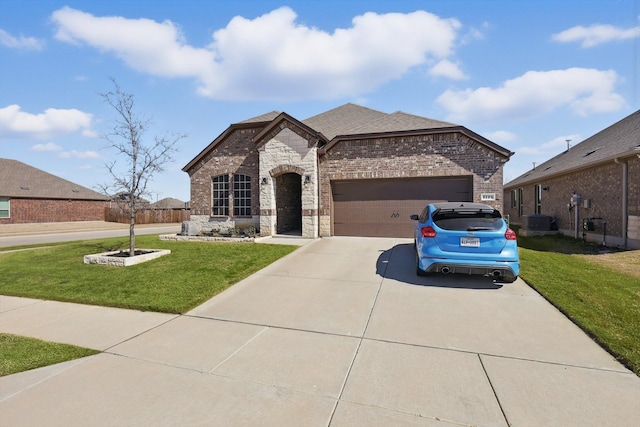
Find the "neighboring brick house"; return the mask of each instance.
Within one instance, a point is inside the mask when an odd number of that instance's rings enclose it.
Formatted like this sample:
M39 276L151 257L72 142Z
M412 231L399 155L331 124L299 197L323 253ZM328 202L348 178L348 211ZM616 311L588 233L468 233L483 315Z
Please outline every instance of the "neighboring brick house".
M108 205L107 197L99 193L18 161L10 159L0 159L0 224L84 221L104 221L105 209Z
M588 240L631 248L640 248L640 114L639 110L506 184L504 188L505 213L509 214L512 223L521 224L523 215L542 214L555 218L560 231L570 236L582 238L584 234Z
M179 210L183 210L188 209L189 203L173 198L165 198L150 204L149 207L151 209L162 209Z
M502 210L503 167L513 153L462 126L399 112L389 114L352 104L345 105L301 121L285 113L273 112L231 125L182 169L191 177L191 220L199 222L204 230L252 226L259 228L261 235L288 233L311 237L338 235L410 237L413 223L408 216L420 212L428 201L483 201Z

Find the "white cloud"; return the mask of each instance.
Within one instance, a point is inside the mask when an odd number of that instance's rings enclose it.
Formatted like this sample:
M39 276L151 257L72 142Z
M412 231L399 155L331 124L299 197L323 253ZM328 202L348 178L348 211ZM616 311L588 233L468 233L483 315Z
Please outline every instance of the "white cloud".
M517 140L517 135L511 132L502 130L486 133L486 137L490 140L497 143L512 142Z
M455 80L460 80L468 78L460 68L458 64L454 63L447 59L443 59L430 69L429 73L434 76L440 76L449 78Z
M33 114L21 111L21 106L14 104L0 109L0 136L8 136L26 139L47 139L79 131L90 131L93 118L92 114L86 113L76 109L58 109L50 108L39 114Z
M518 154L526 154L530 155L535 154L557 154L567 149L567 141L573 146L581 142L582 137L578 134L571 134L573 135L559 136L540 145L532 147L522 147L518 149Z
M460 41L462 45L466 45L475 40L485 40L485 32L491 29L491 24L485 21L482 24L481 28L476 28L470 27L463 36L462 34Z
M588 27L576 26L556 34L552 35L552 40L565 43L574 42L581 42L582 48L590 48L605 43L636 38L640 38L640 26L636 26L631 28L625 29L609 25L596 24Z
M37 144L33 145L30 149L32 151L61 151L62 149L63 148L53 143L47 143L45 144Z
M44 47L44 42L33 37L25 37L21 35L17 37L13 36L5 30L0 29L0 45L11 48L23 49L40 50Z
M92 158L100 158L100 156L98 152L94 151L81 151L71 150L73 151L68 151L60 153L58 156L61 158L85 159Z
M56 39L71 43L86 44L113 54L135 70L157 76L194 78L199 82L198 91L201 95L222 99L289 99L330 98L362 95L391 80L401 77L409 68L451 57L461 24L457 20L441 18L427 12L377 14L370 12L354 17L350 28L338 29L330 33L296 22L297 16L291 8L283 7L253 19L236 16L223 28L214 32L210 45L201 48L188 45L178 26L170 21L160 23L146 19L129 19L121 17L98 17L65 6L52 14L52 19L57 28Z
M508 80L498 88L482 87L477 89L447 90L437 98L437 103L448 110L452 120L469 120L524 119L544 114L565 106L570 108L575 115L586 116L596 113L616 111L625 105L625 99L613 90L619 78L614 70L603 71L583 68L572 68L564 70L540 71L530 71L517 78Z

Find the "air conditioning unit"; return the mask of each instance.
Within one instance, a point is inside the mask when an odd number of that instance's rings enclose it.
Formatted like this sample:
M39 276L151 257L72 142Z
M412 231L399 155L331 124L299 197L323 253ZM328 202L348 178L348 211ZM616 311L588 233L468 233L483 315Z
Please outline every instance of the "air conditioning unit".
M181 235L188 236L194 236L199 234L201 230L201 229L200 225L196 222L192 221L185 221L182 223L181 230Z
M526 230L535 231L549 231L551 228L551 217L547 215L539 214L532 214L530 215L523 215L522 220L522 228Z

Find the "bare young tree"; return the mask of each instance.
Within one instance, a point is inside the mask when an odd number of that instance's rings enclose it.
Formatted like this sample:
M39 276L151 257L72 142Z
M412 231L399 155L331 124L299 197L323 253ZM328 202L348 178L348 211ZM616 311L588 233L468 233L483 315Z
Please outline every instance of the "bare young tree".
M176 144L187 135L183 134L169 134L160 137L154 136L153 142L145 143L143 138L151 123L150 119L135 112L134 96L123 91L112 77L114 90L100 94L104 101L117 111L117 118L110 133L101 137L108 142L108 148L115 151L116 159L105 165L113 181L109 184L100 185L100 189L109 196L119 195L118 201L123 203L129 215L129 256L135 256L135 215L141 208L143 198L150 195L148 191L148 184L155 174L164 170L164 165L173 160L172 154L176 151ZM118 163L121 158L122 162Z

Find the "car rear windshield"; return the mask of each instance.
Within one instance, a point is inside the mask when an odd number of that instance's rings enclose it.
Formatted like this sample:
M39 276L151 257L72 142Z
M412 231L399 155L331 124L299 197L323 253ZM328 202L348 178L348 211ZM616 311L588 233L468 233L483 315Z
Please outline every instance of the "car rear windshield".
M446 230L469 231L495 231L500 229L504 223L498 210L437 210L432 216L434 223L439 227Z

